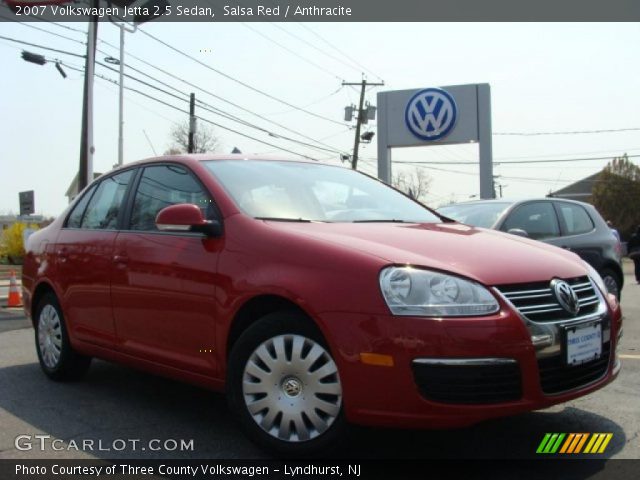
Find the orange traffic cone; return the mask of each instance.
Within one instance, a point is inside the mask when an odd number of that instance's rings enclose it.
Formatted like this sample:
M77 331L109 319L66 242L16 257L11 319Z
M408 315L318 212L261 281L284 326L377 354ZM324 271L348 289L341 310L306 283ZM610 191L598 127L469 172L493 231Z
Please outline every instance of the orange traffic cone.
M14 269L10 273L10 280L9 293L8 298L7 307L22 307L22 301Z

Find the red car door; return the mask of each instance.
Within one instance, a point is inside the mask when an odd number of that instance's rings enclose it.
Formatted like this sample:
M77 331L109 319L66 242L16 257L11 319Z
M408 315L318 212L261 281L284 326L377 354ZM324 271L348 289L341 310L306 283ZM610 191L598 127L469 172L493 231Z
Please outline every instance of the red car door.
M185 203L198 204L209 217L213 209L210 197L192 173L182 166L169 164L149 166L143 169L133 200L128 227L118 235L115 245L115 262L112 280L112 296L114 316L121 350L141 358L197 373L212 375L217 369L214 346L215 334L215 308L214 296L218 253L222 240L205 237L201 234L187 232L179 233L159 232L155 225L155 217L161 209L172 204Z
M106 178L86 192L71 212L58 236L54 252L56 260L58 289L61 293L61 302L69 327L78 339L108 346L114 345L116 336L111 306L110 283L113 263L112 259L119 221L123 212L122 205L128 185L133 175L132 169Z

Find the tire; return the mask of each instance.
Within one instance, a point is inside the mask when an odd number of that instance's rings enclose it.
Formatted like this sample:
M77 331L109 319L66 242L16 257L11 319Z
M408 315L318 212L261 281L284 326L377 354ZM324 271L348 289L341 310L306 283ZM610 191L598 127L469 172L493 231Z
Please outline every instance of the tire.
M237 417L246 435L259 446L278 455L292 457L310 457L335 449L345 435L346 425L343 412L341 383L337 368L324 338L307 317L294 312L277 312L266 316L248 328L236 342L230 353L227 380L227 394L230 407Z
M35 340L37 353L40 365L44 373L51 379L57 381L72 381L81 379L86 373L91 363L91 358L77 353L72 349L62 311L56 296L50 292L43 296L36 309L35 325Z
M608 268L604 268L600 273L601 276L609 292L615 295L619 301L621 297L621 282L618 275L612 270Z

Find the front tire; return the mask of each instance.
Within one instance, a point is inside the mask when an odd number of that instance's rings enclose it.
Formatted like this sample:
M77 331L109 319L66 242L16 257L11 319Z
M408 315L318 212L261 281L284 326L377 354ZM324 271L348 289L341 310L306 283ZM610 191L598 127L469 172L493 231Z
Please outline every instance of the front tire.
M236 342L230 354L227 385L229 403L248 437L263 448L284 456L312 456L336 446L337 440L344 435L345 424L342 402L342 388L337 367L322 335L307 318L297 313L280 312L268 315L247 329Z
M40 301L36 310L35 325L35 340L37 353L40 365L44 373L53 380L60 381L67 381L78 380L84 376L90 366L91 358L76 353L71 346L62 310L56 297L53 293L46 293Z
M621 296L621 282L617 274L610 269L605 267L600 273L602 279L609 293L615 295L619 302Z

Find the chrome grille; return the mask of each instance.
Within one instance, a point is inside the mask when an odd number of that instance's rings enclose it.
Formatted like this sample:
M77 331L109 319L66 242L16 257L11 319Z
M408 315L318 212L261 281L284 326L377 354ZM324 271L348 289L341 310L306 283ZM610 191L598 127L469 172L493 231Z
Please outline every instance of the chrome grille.
M561 307L552 291L549 282L538 282L540 283L498 286L498 290L517 308L520 313L528 319L535 322L547 322L569 320L576 318ZM577 295L580 307L578 316L582 316L597 313L600 299L588 277L579 277L566 280Z

